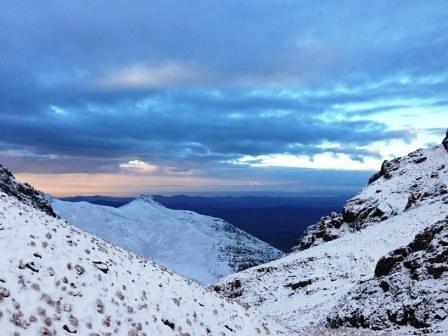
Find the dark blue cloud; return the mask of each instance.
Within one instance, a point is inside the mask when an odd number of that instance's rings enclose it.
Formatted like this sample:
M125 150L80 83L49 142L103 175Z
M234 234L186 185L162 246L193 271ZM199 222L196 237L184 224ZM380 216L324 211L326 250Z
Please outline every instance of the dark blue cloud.
M14 151L14 155L2 154L18 170L65 172L114 171L120 162L136 158L182 170L194 168L201 174L213 174L220 166L231 172L231 165L223 163L249 155L288 154L313 156L323 152L347 154L355 160L380 157L377 152L361 149L375 141L412 138L414 133L406 129L396 130L372 117L379 113L393 113L397 109L439 107L447 106L448 74L446 59L448 48L448 14L445 1L369 1L361 3L349 1L311 3L307 1L200 1L190 2L168 1L87 1L63 2L54 0L45 2L14 1L3 4L0 13L0 39L2 47L0 72L0 152ZM348 110L347 105L358 103L368 106ZM134 78L136 69L149 78ZM322 144L329 142L338 146L323 149ZM254 168L244 167L253 174Z

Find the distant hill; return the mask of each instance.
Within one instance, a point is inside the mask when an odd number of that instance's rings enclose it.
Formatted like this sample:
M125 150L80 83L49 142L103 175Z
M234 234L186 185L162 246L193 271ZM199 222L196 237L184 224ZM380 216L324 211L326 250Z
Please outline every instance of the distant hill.
M339 211L347 198L351 197L351 194L326 195L322 194L291 196L217 196L212 197L179 195L175 196L163 196L159 195L153 196L154 200L171 209L189 210L206 215L221 218L256 237L284 251L289 251L297 242L298 237L310 225L316 223L318 219L332 211ZM119 207L132 201L135 198L123 197L93 196L76 196L62 199L66 201L78 202L83 201L95 204L115 207Z
M61 200L67 201L70 202L86 202L99 205L111 206L112 207L119 207L128 203L135 199L134 197L112 197L106 196L97 195L93 196L77 196L61 198Z
M176 210L168 209L148 196L142 196L129 203L118 208L93 204L85 202L68 202L54 199L52 205L55 212L61 217L77 227L137 254L152 260L182 275L203 283L214 283L221 277L282 257L283 253L256 238L220 219L208 216L201 215L191 211Z

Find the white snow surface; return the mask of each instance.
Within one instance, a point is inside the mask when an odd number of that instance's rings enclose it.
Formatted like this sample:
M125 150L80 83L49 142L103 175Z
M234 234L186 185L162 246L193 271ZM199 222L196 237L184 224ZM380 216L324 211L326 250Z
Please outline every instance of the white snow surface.
M67 335L75 333L79 335L179 335L187 336L214 335L274 335L279 333L275 323L261 320L249 315L242 306L231 302L208 290L193 281L185 279L143 258L108 243L70 225L65 221L52 217L21 202L16 198L0 192L0 251L1 255L0 272L0 335Z
M188 211L168 209L148 196L143 196L119 208L115 208L82 202L68 202L54 199L52 206L55 212L70 223L95 235L135 253L148 258L182 275L206 284L214 283L220 278L244 269L276 259L283 256L282 252L222 220Z
M390 251L410 243L416 234L437 221L444 219L448 214L448 200L445 192L448 182L448 154L441 145L431 149L420 150L398 160L392 176L382 177L365 188L355 197L351 207L358 207L364 212L368 206L381 208L386 215L381 219L367 217L364 222L358 222L359 229L355 230L344 222L338 232L338 238L328 242L321 241L316 245L304 250L292 253L285 257L230 276L220 281L214 286L215 290L247 306L250 311L257 311L267 318L276 319L294 334L302 332L311 327L325 326L326 318L338 301L361 281L372 278L377 261ZM414 160L416 152L418 157L425 156L426 160L417 164ZM408 206L408 201L411 196L415 200ZM393 333L405 332L404 328Z

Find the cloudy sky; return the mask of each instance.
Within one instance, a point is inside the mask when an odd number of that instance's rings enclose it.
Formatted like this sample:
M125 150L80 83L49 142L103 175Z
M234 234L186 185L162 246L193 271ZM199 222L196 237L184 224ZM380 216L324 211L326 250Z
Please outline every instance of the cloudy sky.
M146 192L194 192L275 191L304 192L357 189L384 160L440 141L448 122L448 7L446 1L375 0L369 1L172 1L168 0L102 1L35 1L5 0L0 11L0 162L22 178L55 195L84 194L113 194L128 195Z

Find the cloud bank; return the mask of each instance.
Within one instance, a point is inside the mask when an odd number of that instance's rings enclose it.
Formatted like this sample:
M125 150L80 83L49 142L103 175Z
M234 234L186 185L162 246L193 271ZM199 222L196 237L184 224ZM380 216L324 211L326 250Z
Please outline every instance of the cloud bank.
M372 170L385 158L405 153L406 149L435 143L448 123L448 70L446 66L448 47L448 18L445 1L369 1L361 3L350 1L315 3L304 1L198 1L194 2L170 1L90 1L33 3L19 0L3 4L0 14L0 39L2 43L0 97L0 160L17 172L31 174L133 174L139 175L244 180L260 173L265 181L273 170L276 183L298 181L305 176L296 170L297 178L290 180L290 169ZM281 174L276 168L289 168Z

